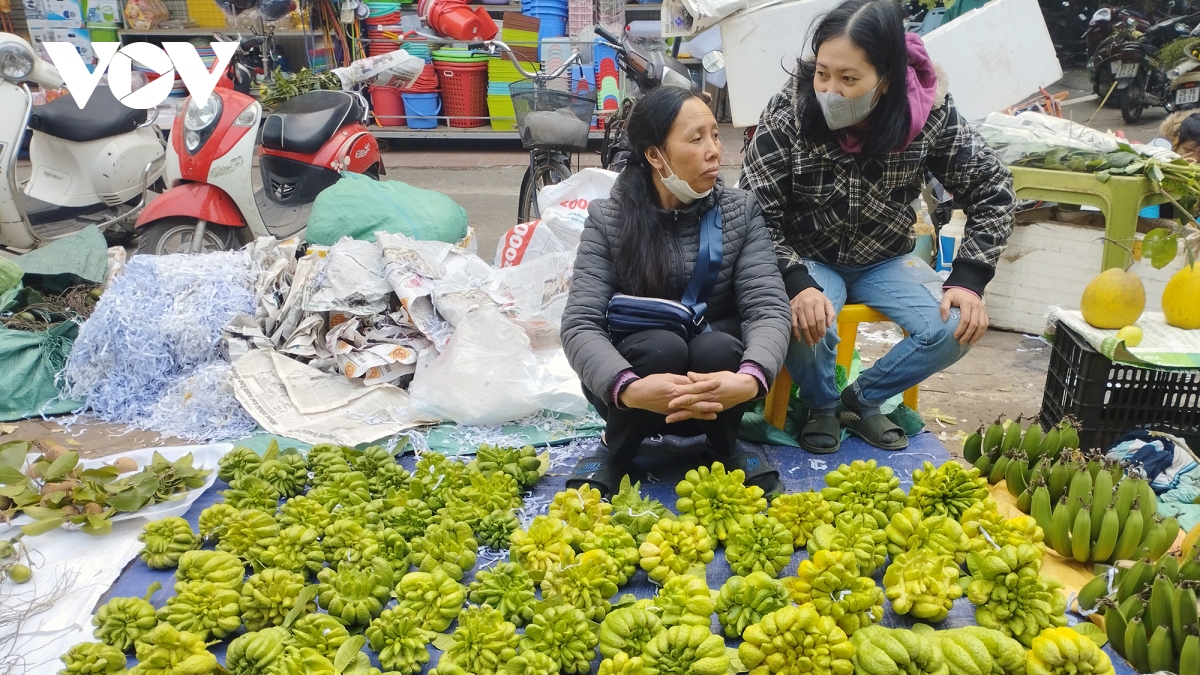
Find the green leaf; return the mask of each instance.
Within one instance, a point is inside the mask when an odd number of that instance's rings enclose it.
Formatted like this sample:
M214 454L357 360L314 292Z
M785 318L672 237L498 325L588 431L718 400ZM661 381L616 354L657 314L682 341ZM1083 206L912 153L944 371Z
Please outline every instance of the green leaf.
M87 517L87 523L80 525L80 531L88 535L97 536L109 534L112 529L112 523L108 518L102 515L92 515Z
M1105 183L1111 178L1111 172L1107 171L1100 171L1095 174L1095 177L1098 182Z
M43 479L48 482L56 481L69 474L77 465L79 461L78 453L74 452L67 452L56 459L50 466L43 475Z
M24 534L28 536L37 536L54 530L59 528L66 522L65 518L59 517L40 520L33 523L25 525L21 529Z
M24 483L26 481L26 477L19 469L8 466L0 465L0 484L9 485Z
M539 477L546 475L550 468L550 454L548 450L537 455L539 462L539 466L538 473Z
M31 442L25 441L11 441L0 445L0 467L9 467L19 469L23 467L27 456L32 446Z
M27 484L22 483L20 484L8 485L0 488L0 496L11 498L16 498L32 488Z
M1103 630L1089 621L1081 621L1072 627L1075 631L1093 640L1099 647L1103 647L1108 641L1107 633Z
M283 625L285 628L290 626L299 616L301 612L305 611L306 605L317 595L318 585L314 584L310 584L303 589L299 594L296 602L285 618Z
M120 512L134 512L144 507L147 503L148 499L139 495L133 490L129 490L108 498L108 503L111 507Z
M365 643L365 637L361 635L357 635L351 637L344 642L338 650L335 656L334 663L335 670L340 673L357 660L357 655L361 650Z
M450 634L440 633L442 634L437 634L432 643L434 647L443 652L447 651L456 643Z
M24 509L26 515L35 520L41 520L49 518L63 517L62 509L58 508L48 508L37 506L31 506Z
M120 475L115 467L109 466L105 466L100 468L92 468L84 470L80 475L81 479L94 480L104 482L110 481Z
M1160 184L1164 178L1161 168L1155 165L1152 165L1149 170L1148 175L1152 182L1156 184Z
M280 448L276 439L272 438L263 456L264 460L269 460L276 459L280 452Z
M1141 245L1142 256L1149 259L1152 265L1157 269L1161 269L1170 263L1178 255L1178 235L1172 230L1165 228L1157 228L1147 233L1142 240Z

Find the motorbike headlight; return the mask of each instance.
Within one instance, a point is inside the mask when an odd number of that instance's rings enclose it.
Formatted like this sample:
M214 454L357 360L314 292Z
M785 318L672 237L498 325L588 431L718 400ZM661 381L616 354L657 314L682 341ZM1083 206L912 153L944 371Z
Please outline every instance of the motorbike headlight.
M0 45L0 75L5 79L15 82L21 82L26 80L32 72L34 65L34 54L21 44L11 42Z
M222 108L222 101L214 92L204 102L198 103L194 98L190 99L185 112L184 126L187 130L199 132L207 129L214 124L220 116Z

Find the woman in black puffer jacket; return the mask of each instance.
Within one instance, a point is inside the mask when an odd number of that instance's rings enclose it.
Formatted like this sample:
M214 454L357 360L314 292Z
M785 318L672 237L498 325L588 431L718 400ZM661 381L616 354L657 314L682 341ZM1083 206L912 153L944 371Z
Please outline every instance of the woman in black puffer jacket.
M735 450L739 422L747 402L765 395L785 356L790 328L790 310L769 236L759 209L750 193L725 187L719 177L721 148L716 121L702 99L685 89L659 87L640 99L627 125L634 158L618 178L610 198L593 203L581 239L561 331L565 353L583 383L585 394L608 424L599 455L581 459L567 485L588 483L607 494L614 492L643 439L657 434L706 435L711 452L730 469L745 469L748 482L772 491L779 486L779 474L757 450ZM707 302L705 317L713 330L687 339L664 329L612 335L606 318L609 302L617 293L679 301L683 296L700 250L701 217L719 206L721 218L720 270Z

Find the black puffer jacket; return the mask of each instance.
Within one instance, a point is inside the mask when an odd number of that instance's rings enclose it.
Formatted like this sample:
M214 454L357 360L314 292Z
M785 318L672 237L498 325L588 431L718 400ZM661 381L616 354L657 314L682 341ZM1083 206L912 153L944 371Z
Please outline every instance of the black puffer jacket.
M739 336L746 347L742 359L756 363L771 382L781 367L787 348L790 330L790 310L771 241L759 208L749 192L725 187L720 180L710 195L683 210L663 213L664 227L674 228L677 239L672 265L676 300L682 297L699 251L700 216L719 199L722 210L722 263L718 280L710 296L706 318L719 329ZM606 324L607 305L614 294L631 292L618 286L612 261L621 254L620 233L622 218L615 200L609 198L592 203L579 245L568 302L562 319L561 336L567 358L586 388L606 401L619 373L631 366L613 346Z

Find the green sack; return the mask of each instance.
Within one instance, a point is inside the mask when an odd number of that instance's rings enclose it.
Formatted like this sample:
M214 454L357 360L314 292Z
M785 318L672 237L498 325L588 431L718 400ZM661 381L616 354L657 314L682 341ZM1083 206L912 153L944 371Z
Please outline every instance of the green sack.
M315 245L329 246L346 236L359 240L374 241L376 231L400 234L416 239L455 243L467 235L467 212L451 198L438 192L417 188L398 181L377 181L361 174L343 173L338 182L320 193L315 201L308 221L306 240Z
M83 402L57 400L61 393L55 382L56 374L62 370L69 355L78 332L78 324L68 321L38 332L0 328L0 362L5 365L0 371L0 421L12 421L36 416L61 414L82 408Z
M5 311L11 306L22 287L23 272L17 264L6 258L0 257L0 311Z

